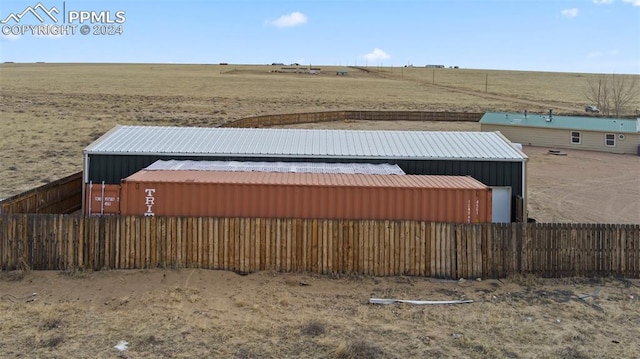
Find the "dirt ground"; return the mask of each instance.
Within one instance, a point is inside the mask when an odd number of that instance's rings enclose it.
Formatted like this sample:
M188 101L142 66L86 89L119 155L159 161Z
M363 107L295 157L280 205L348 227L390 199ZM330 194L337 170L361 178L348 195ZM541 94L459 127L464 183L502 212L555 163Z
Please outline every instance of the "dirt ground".
M631 155L610 154L591 151L569 150L561 150L567 156L558 156L549 153L549 148L524 146L523 150L529 157L528 170L529 192L529 215L540 222L613 223L640 224L640 157Z
M0 272L0 356L10 358L323 358L634 358L640 353L640 281L621 279L541 279L533 277L515 277L502 280L482 280L450 281L427 278L392 277L384 278L350 276L346 277L264 272L243 276L230 272L192 269L157 269L153 270L82 272ZM369 304L369 298L416 300L472 300L472 303L451 305ZM128 349L120 351L114 347L124 341Z

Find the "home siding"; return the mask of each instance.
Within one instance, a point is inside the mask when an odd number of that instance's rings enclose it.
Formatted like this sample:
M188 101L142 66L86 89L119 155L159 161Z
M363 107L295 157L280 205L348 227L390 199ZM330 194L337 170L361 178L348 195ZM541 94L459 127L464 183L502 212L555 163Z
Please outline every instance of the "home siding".
M621 133L614 133L616 136L616 147L611 147L605 146L605 132L600 132L580 130L556 129L549 129L530 127L523 127L488 124L481 124L481 131L485 132L494 131L499 131L512 142L525 145L560 148L571 149L590 150L603 152L616 153L636 154L638 146L640 143L640 134L636 134L624 133L624 140L619 140L617 136ZM581 133L581 144L571 144L571 131L577 131Z

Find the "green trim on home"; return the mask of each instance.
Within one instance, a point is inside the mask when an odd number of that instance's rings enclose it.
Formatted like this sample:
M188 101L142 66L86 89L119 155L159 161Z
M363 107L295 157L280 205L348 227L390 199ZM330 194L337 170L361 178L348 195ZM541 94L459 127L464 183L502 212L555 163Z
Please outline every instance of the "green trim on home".
M561 116L545 114L535 114L495 112L486 112L480 120L480 124L484 124L501 125L519 127L529 127L553 129L561 129L583 131L592 131L614 133L640 133L640 119L605 118L601 117Z

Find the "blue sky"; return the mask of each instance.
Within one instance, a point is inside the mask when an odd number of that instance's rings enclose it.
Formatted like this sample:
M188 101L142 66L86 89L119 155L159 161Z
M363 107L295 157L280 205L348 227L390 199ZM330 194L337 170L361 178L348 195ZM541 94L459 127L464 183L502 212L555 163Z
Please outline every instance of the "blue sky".
M38 4L38 0L1 0L0 8L0 29L0 61L29 62L217 63L264 64L275 62L326 65L395 66L437 64L477 69L640 74L640 0L368 0L332 0L318 1L304 0L260 1L256 0L194 1L120 1L39 0L45 10L56 7L58 24L38 9L42 22L29 12L19 19L10 17ZM76 26L74 35L32 35L23 25ZM70 11L103 14L101 19L69 22ZM122 30L122 34L110 35L80 34L81 25L88 25L90 30Z

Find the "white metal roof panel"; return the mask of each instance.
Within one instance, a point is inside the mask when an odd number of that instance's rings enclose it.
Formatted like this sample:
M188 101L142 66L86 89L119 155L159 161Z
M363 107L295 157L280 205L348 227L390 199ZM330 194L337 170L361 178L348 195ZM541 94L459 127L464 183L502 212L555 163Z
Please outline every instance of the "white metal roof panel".
M140 126L118 126L84 149L85 154L163 155L170 154L178 154L194 156L208 156L223 155L227 157L278 157L351 158L420 159L496 161L526 161L527 156L512 146L510 142L500 134L495 132L437 132L415 131L369 131L335 130L277 129L232 128L166 127Z
M396 164L343 163L290 162L256 162L234 161L206 161L178 160L158 160L144 169L149 171L156 170L205 171L236 172L269 172L292 173L324 173L347 174L402 175L406 173Z

